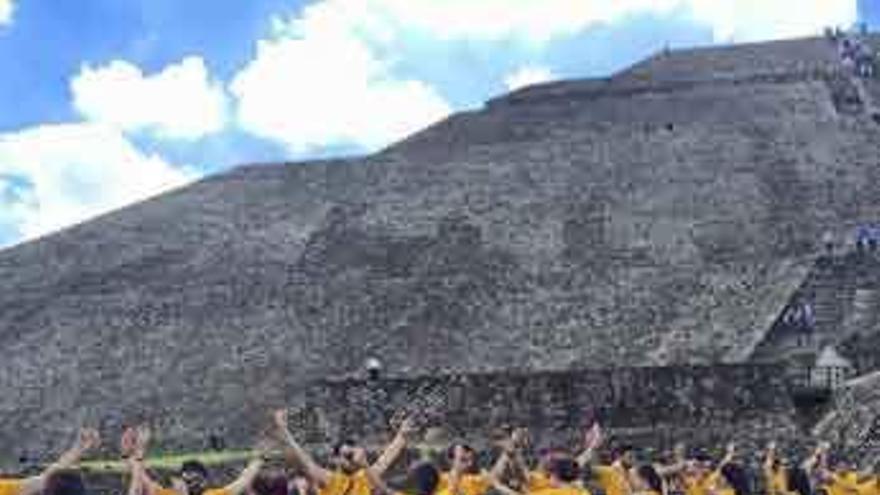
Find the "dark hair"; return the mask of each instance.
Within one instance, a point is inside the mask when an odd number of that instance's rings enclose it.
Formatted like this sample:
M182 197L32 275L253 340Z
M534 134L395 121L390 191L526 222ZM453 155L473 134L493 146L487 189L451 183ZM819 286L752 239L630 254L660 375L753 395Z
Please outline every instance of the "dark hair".
M345 438L338 441L334 445L332 449L332 454L335 456L339 456L341 451L343 447L356 447L356 443L353 439Z
M623 444L616 447L613 451L613 457L616 459L621 457L627 453L633 452L634 450L633 446L628 444Z
M180 470L181 474L185 472L195 472L205 478L208 476L208 471L206 467L202 462L195 460L190 460L182 463Z
M640 477L643 478L651 490L657 493L663 493L663 482L659 474L652 464L645 464L638 467L637 472Z
M549 473L553 476L566 483L570 483L576 481L580 476L580 470L579 466L575 460L568 456L559 456L551 459L547 468Z
M737 464L728 463L722 466L720 471L725 480L733 489L737 495L750 495L749 482L748 478L743 467Z
M447 450L447 459L451 460L454 459L456 447L460 447L466 451L472 454L476 454L475 449L469 445L465 443L453 443Z
M431 462L423 462L417 464L411 468L408 477L414 491L415 495L431 495L435 492L440 481L440 474L437 468Z
M812 495L812 491L809 474L802 468L798 467L793 467L787 470L786 477L789 492L794 492L800 495Z
M43 494L48 495L84 495L87 491L82 476L78 471L64 470L52 474L48 479Z
M258 495L288 495L288 482L286 476L281 472L263 472L253 480L252 487L253 491Z

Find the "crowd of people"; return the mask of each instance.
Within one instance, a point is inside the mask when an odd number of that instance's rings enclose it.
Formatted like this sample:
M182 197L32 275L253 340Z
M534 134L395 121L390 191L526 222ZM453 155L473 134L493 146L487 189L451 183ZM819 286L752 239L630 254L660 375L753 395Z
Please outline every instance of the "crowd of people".
M826 30L826 35L837 44L838 54L843 65L857 76L865 78L870 78L875 77L877 61L875 53L869 45L857 37L851 34L838 29Z
M288 426L287 412L282 410L275 413L271 425L256 446L253 457L232 483L210 489L208 467L197 461L185 461L166 486L144 466L152 432L146 425L125 429L119 448L127 466L127 495L489 495L589 495L596 492L606 495L751 495L759 492L768 495L880 495L880 472L857 470L839 461L831 466L828 444L822 443L801 463L791 463L780 454L775 444L768 445L763 455L762 487L757 490L733 443L726 446L724 456L716 460L704 454L689 455L684 445L678 445L664 463L637 459L634 448L618 445L603 463L598 453L605 443L603 429L594 423L583 436L583 443L574 450L558 448L540 450L533 465L529 463L532 442L526 428L513 429L497 440L498 452L493 464L487 468L480 467L476 450L464 443L452 443L440 459L424 452L407 468L405 477L392 483L387 475L408 448L418 444L419 429L411 418L400 421L393 438L372 462L366 449L347 439L333 446L328 465L322 465L298 442ZM0 480L0 495L84 495L88 489L76 467L81 457L101 443L96 430L82 429L74 446L38 475L30 478Z

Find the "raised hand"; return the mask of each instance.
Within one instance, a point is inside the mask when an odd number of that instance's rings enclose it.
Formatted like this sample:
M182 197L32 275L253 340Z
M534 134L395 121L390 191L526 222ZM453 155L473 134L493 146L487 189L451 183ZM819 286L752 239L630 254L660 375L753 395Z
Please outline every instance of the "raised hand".
M527 428L523 427L518 427L513 429L510 439L513 445L514 449L519 450L525 449L528 445L529 441L529 432Z
M137 426L137 433L136 454L143 458L147 450L149 443L151 439L151 430L149 426L145 424Z
M132 457L136 449L138 438L137 428L133 427L127 427L122 434L120 441L120 450L122 458L127 458Z
M676 461L681 461L687 459L687 446L683 443L680 442L675 444L673 449L674 457Z
M288 410L286 409L279 409L274 411L273 416L273 422L276 427L280 430L286 430L288 426L289 416Z
M398 434L405 438L410 439L416 435L419 431L419 428L415 419L412 415L408 415L400 423L398 427Z
M101 443L100 435L96 429L90 428L82 428L79 432L75 447L78 451L85 452L97 448Z
M603 439L603 432L598 422L595 422L587 431L584 437L585 447L588 449L595 449L602 443Z
M365 449L360 447L353 450L352 462L359 468L365 469L369 467L369 462L367 454Z

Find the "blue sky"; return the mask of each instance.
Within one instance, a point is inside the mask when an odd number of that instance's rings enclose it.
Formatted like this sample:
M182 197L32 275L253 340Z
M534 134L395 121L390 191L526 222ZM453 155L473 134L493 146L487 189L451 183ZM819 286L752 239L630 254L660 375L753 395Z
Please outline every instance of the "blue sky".
M293 160L366 153L389 144L453 112L474 107L489 98L521 85L548 80L606 75L662 48L778 38L818 33L826 25L849 25L861 19L880 26L880 0L818 0L793 7L790 0L513 0L0 0L0 211L0 246L7 246L42 235L241 163Z

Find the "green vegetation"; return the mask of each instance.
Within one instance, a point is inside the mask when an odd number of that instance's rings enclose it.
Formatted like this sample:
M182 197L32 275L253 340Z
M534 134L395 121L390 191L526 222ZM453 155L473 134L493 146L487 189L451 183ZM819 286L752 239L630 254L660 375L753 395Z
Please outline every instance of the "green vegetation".
M145 465L150 468L171 470L178 469L185 460L197 460L209 466L214 465L220 465L232 462L247 460L255 455L255 451L243 450L231 451L203 452L196 453L172 454L148 458L144 460ZM125 472L127 469L124 460L116 459L112 460L93 460L80 463L81 468L96 472Z

